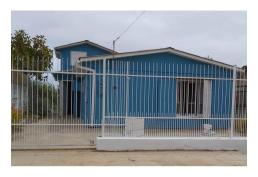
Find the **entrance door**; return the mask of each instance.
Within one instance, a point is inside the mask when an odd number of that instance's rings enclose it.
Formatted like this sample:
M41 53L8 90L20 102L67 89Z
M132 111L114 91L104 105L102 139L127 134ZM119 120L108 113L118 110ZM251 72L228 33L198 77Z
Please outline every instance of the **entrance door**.
M76 92L72 90L72 81L63 81L63 85L64 95L63 100L64 100L63 104L67 105L65 107L64 114L68 115L72 115L75 116L80 117L81 109L81 92L79 91Z

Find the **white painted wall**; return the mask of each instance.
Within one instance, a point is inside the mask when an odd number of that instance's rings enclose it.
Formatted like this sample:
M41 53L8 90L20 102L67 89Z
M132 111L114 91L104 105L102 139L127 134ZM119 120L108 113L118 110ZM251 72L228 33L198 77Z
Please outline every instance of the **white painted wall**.
M126 118L125 121L125 136L128 137L139 137L144 136L144 119L142 118Z
M97 150L110 151L128 151L139 150L239 150L246 153L247 142L247 138L214 138L210 137L190 138L172 138L150 137L146 137L142 138L138 137L98 137L97 139L96 146Z

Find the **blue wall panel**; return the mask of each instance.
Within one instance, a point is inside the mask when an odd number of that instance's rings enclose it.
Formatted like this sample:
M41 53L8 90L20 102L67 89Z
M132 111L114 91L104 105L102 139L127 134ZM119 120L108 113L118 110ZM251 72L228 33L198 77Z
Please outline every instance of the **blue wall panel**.
M134 75L172 76L187 77L206 77L212 80L211 117L230 117L232 82L232 70L186 58L168 53L155 54L122 58L113 60L107 60L107 72L114 74L126 74L127 70L127 63L129 63L129 74ZM126 77L106 76L106 115L111 116L124 117L126 114L126 101L128 101L128 116L153 117L176 117L176 78L154 78L138 76L129 77L129 85L128 98L126 98ZM145 126L155 128L166 125L175 127L193 128L201 125L206 121L218 127L228 126L228 121L222 120L216 120L211 118L211 120L202 120L198 119L194 120L181 120L175 119L145 120ZM103 83L102 76L97 76L96 81L96 97L94 117L94 124L100 124L102 119L102 101L103 97L102 88ZM85 94L83 95L86 101L82 103L82 117L88 124L91 112L91 92L92 76L85 76L86 80L85 84ZM105 54L105 52L98 49L91 49L88 45L87 49L80 46L80 47L68 49L62 51L62 56L65 60L70 57L70 50L82 51L87 50L88 55ZM97 73L102 73L103 69L102 61L85 63L82 65L95 69ZM63 68L68 68L64 61ZM211 79L212 78L223 78L223 80Z
M62 59L61 66L62 70L65 70L70 68L70 55L71 51L74 51L87 52L87 56L89 57L99 55L109 54L111 53L107 51L90 45L86 44L84 45L80 45L73 47L72 47L61 49L59 51L61 54L61 61Z
M212 80L212 103L211 107L212 107L211 111L212 113L212 117L219 117L217 118L224 117L229 118L231 114L231 110L232 94L232 80Z

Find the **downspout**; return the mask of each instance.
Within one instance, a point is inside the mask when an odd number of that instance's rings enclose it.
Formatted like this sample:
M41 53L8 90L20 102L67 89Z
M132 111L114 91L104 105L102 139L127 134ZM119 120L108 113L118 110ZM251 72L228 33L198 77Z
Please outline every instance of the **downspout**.
M92 72L93 76L93 80L91 96L92 97L91 106L92 104L91 109L91 114L90 121L90 125L93 126L94 115L95 107L95 97L96 81L96 71L94 69L86 67L79 65L78 60L76 63L76 68L79 68L87 71ZM79 62L81 62L80 59Z
M60 85L59 83L60 95L58 102L59 101L58 105L59 103L59 110L58 115L59 117L63 115L64 114L63 105L64 101L63 94L63 81L61 80L59 81ZM55 51L56 58L59 59L60 59L60 66L61 64L60 68L61 72L63 67L62 64L62 54L59 50L58 52L55 48L54 52Z

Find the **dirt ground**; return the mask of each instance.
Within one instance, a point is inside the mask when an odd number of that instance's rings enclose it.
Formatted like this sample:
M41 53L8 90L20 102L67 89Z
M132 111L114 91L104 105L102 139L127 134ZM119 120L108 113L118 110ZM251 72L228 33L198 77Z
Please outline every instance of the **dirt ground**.
M145 151L123 152L99 152L94 149L90 149L84 150L76 149L78 150L20 150L12 151L12 165L15 166L84 166L151 166L247 166L247 155L237 151Z

